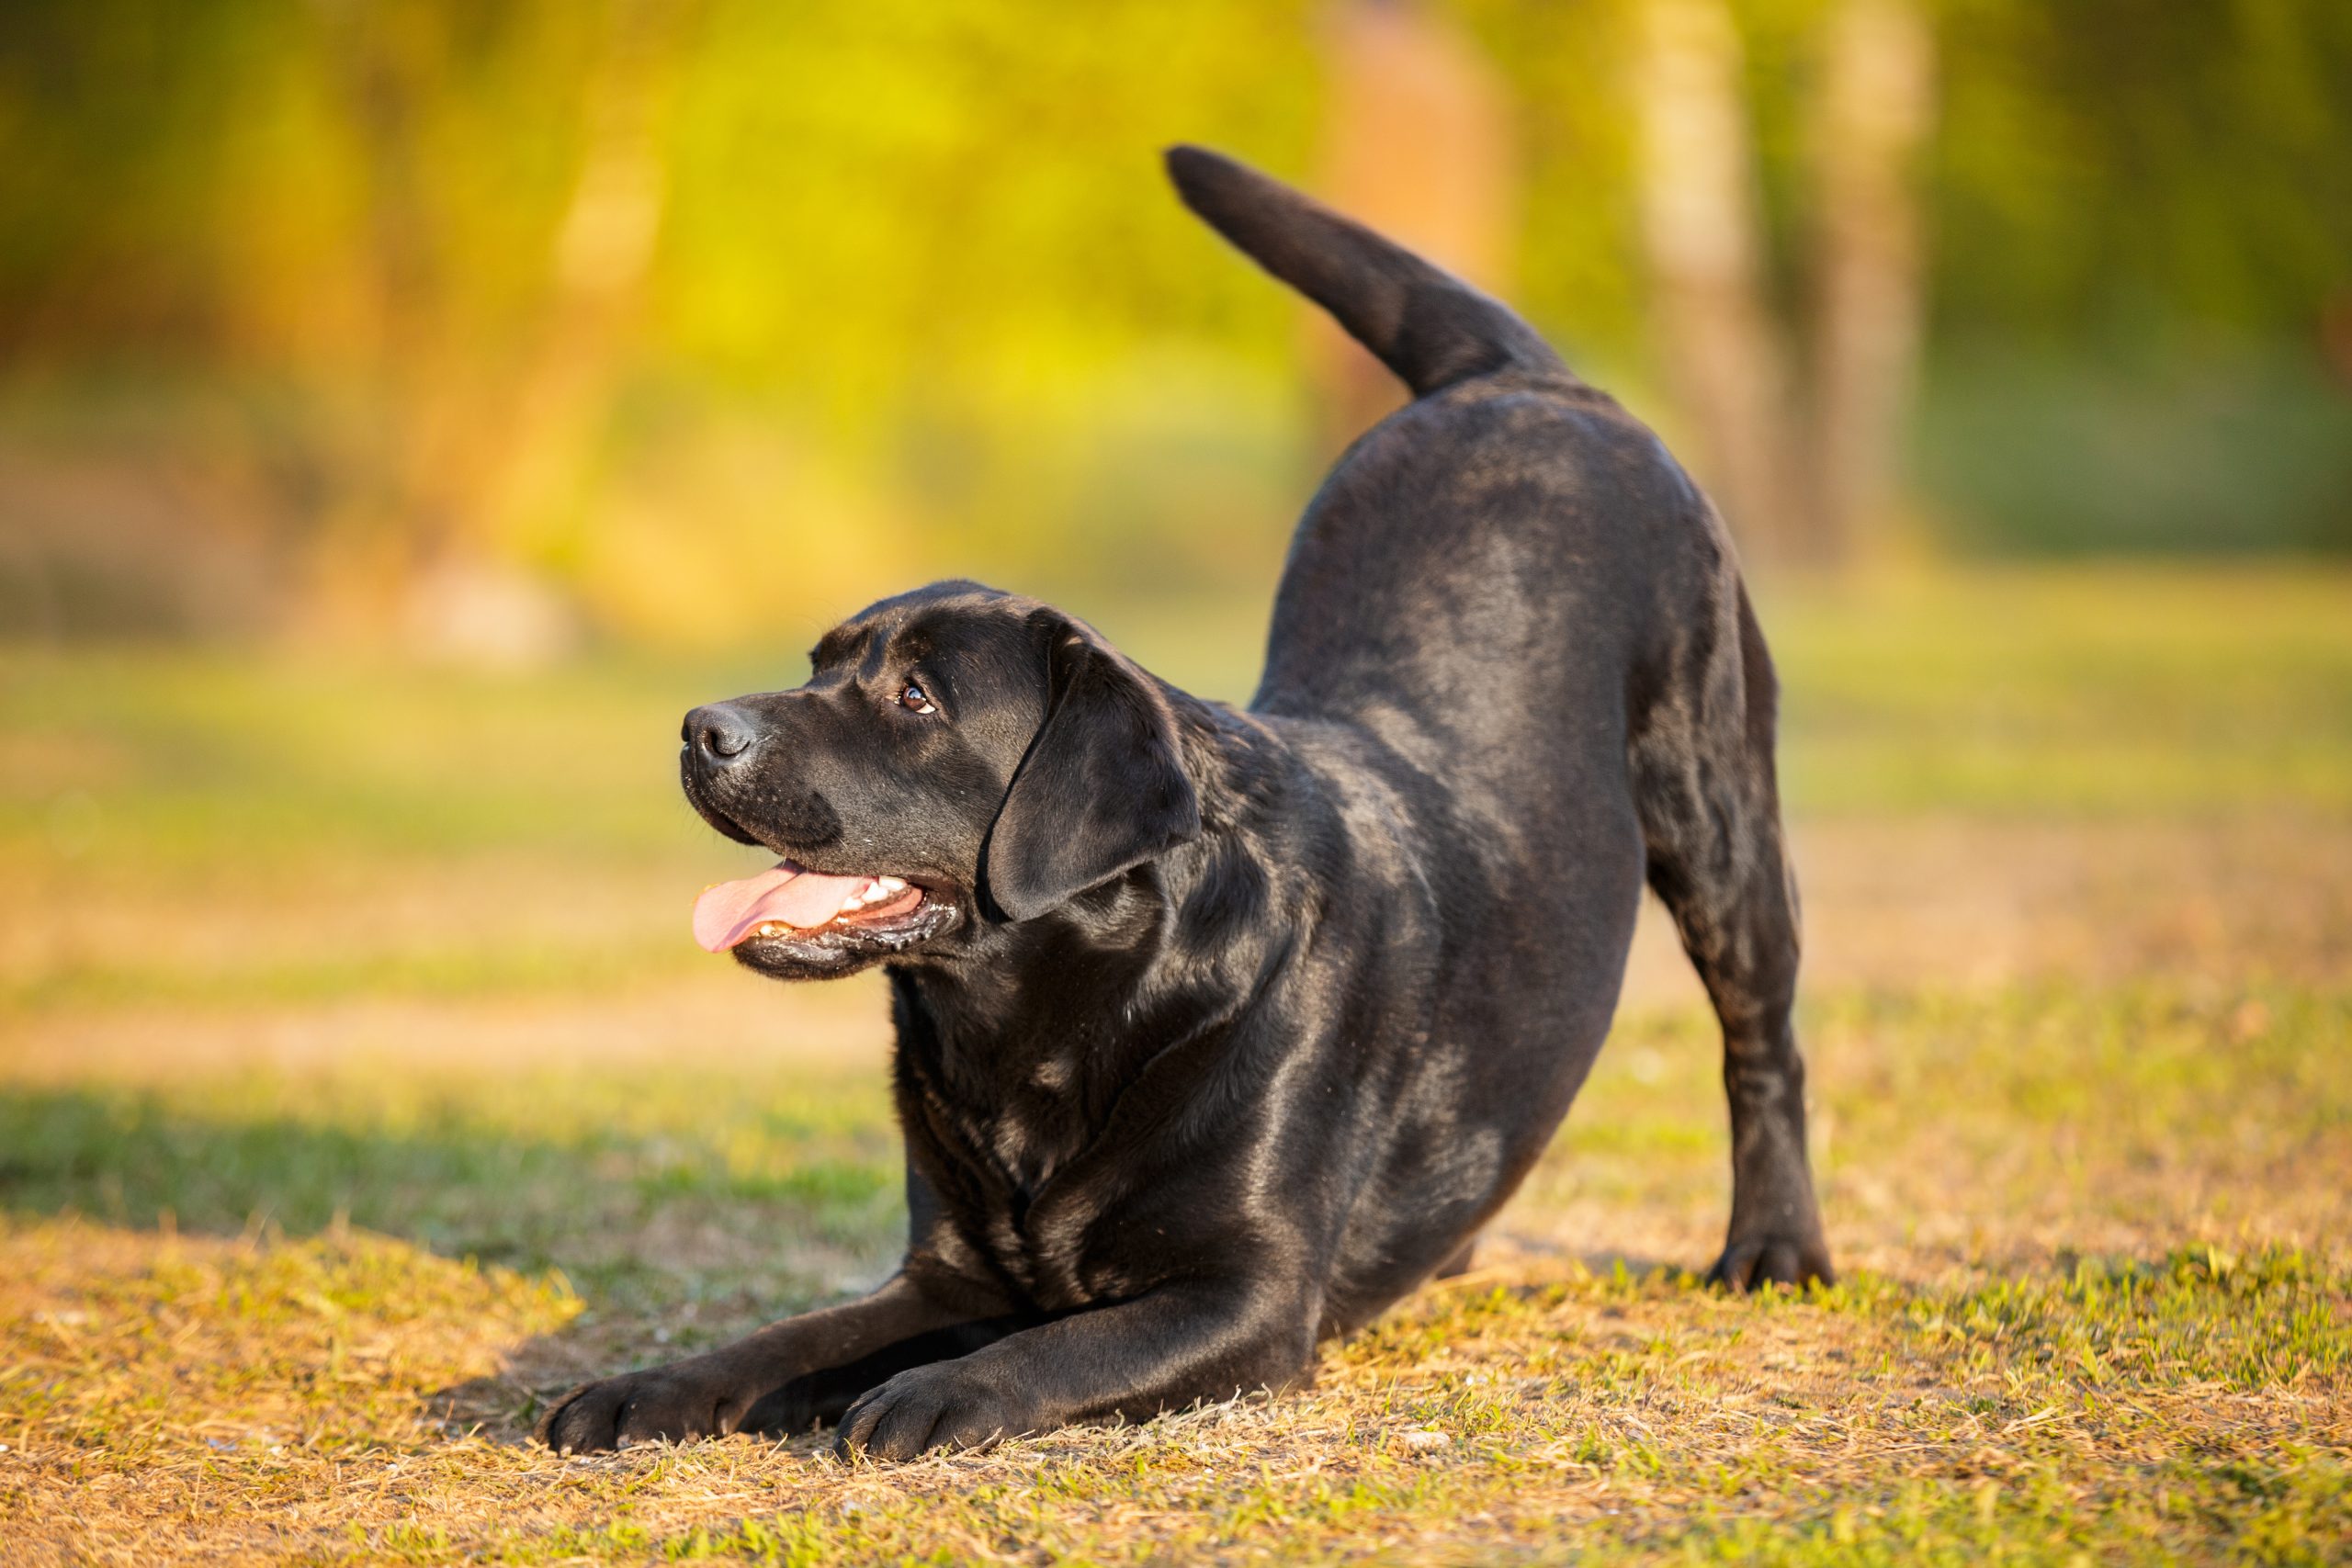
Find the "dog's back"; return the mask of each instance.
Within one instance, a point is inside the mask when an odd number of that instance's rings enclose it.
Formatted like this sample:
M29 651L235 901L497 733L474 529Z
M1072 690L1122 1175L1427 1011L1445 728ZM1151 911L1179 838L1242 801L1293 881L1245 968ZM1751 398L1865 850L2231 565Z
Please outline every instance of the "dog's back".
M1674 903L1688 940L1719 947L1731 925L1770 928L1771 975L1724 979L1718 990L1785 994L1793 974L1793 909L1781 868L1771 775L1770 677L1721 520L1650 431L1578 378L1511 310L1362 226L1216 153L1181 147L1168 160L1185 202L1250 257L1318 303L1406 383L1415 400L1356 441L1302 516L1281 586L1255 711L1289 725L1310 754L1327 734L1340 770L1368 766L1395 781L1403 843L1430 888L1440 946L1427 1046L1398 1095L1394 1184L1409 1191L1422 1147L1430 1207L1479 1188L1498 1202L1541 1150L1585 1077L1611 1023L1645 874ZM1385 1295L1401 1245L1393 1224L1351 1234L1337 1294ZM1463 1166L1466 1148L1489 1148L1476 1181Z
M1655 672L1672 657L1666 638L1697 607L1729 632L1731 603L1708 604L1736 584L1729 544L1707 502L1653 434L1608 397L1580 381L1530 326L1507 307L1361 225L1242 165L1204 150L1180 146L1167 159L1185 202L1246 254L1320 305L1403 380L1416 400L1362 436L1335 468L1301 518L1280 589L1255 712L1360 726L1416 767L1439 774L1514 866L1527 866L1523 830L1562 795L1590 792L1593 768L1623 780L1628 738L1662 686Z

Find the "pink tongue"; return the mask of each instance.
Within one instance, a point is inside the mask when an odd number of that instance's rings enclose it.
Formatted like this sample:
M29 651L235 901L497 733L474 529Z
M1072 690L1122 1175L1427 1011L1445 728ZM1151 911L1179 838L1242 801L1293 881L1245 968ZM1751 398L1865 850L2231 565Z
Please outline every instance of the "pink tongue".
M870 879L859 876L832 876L804 870L786 861L748 878L720 884L704 892L695 902L692 926L696 942L709 953L723 953L741 943L761 924L775 922L807 930L824 925L839 913L843 901Z

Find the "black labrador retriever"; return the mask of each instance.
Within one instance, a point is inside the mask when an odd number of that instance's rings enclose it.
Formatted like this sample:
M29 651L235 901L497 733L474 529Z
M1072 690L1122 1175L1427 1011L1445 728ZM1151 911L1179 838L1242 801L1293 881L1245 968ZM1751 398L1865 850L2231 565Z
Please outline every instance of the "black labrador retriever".
M684 789L718 832L785 857L775 870L705 893L695 921L703 944L776 978L821 978L887 966L911 1230L900 1271L868 1297L779 1322L724 1348L582 1387L552 1408L540 1433L564 1451L838 1421L841 1450L894 1459L1299 1382L1322 1338L1359 1327L1468 1250L1553 1136L1610 1028L1645 878L1669 908L1721 1018L1732 1130L1733 1216L1714 1277L1733 1288L1830 1278L1806 1156L1803 1068L1790 1022L1799 931L1775 789L1775 680L1722 523L1651 432L1580 379L1510 310L1355 223L1218 154L1178 147L1167 163L1185 203L1269 271L1320 303L1417 395L1351 448L1304 513L1279 591L1261 689L1247 712L1194 698L1150 676L1073 616L966 581L888 598L822 637L806 685L698 708L684 721Z

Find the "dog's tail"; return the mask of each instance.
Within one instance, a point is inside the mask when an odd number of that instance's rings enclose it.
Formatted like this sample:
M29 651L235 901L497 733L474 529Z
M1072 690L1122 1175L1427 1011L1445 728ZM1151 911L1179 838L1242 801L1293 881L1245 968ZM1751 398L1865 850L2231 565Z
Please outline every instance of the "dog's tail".
M1565 374L1565 366L1534 330L1507 307L1359 223L1231 159L1199 147L1178 144L1164 154L1169 172L1184 204L1262 267L1318 303L1419 396L1475 377L1511 367Z

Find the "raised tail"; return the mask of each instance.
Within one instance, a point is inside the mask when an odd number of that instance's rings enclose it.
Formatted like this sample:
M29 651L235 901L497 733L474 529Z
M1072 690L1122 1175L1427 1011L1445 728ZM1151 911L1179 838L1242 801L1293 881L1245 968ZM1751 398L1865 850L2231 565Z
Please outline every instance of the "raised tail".
M1263 268L1316 301L1419 396L1475 377L1511 368L1566 374L1563 362L1532 329L1509 308L1372 231L1234 160L1199 147L1178 144L1164 154L1169 173L1184 204Z

